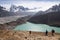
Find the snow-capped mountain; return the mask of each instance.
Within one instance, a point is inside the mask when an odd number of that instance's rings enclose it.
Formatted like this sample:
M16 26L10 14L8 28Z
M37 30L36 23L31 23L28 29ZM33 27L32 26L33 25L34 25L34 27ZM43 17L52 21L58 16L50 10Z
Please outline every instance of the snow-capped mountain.
M34 15L34 16L46 14L52 12L56 12L60 11L60 3L59 5L55 5L48 9L49 10L44 11L40 11L35 14L37 15Z
M17 15L34 15L36 13L34 12L27 12L29 9L30 8L26 8L22 6L19 6L11 5L10 10L10 12L13 12Z
M11 5L10 10L10 12L15 12L17 10L15 5Z
M50 8L47 10L46 9L47 14L49 12L55 12L60 11L60 3L59 5L55 5Z
M10 9L10 13L11 12L23 11L23 12L29 10L29 8L26 8L22 6L11 5Z

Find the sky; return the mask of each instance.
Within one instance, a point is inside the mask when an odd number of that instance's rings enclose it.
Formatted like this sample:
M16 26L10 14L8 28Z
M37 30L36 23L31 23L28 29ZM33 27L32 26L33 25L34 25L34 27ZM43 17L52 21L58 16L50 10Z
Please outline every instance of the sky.
M32 9L33 8L38 8L34 10L28 10L31 11L40 11L40 10L44 11L48 9L54 5L58 5L60 2L60 0L0 0L0 5L4 7L5 7L8 11L11 5L22 6Z

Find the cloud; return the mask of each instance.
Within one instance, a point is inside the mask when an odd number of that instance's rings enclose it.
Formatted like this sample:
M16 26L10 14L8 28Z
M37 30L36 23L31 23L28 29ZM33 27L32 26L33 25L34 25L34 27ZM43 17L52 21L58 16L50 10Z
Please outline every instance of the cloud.
M60 1L60 0L0 0L1 1Z
M60 0L32 0L35 1L60 1Z
M39 2L41 1L46 2L59 2L60 0L0 0L0 4L10 4L17 3L29 1L27 2L31 1L30 2L34 1Z

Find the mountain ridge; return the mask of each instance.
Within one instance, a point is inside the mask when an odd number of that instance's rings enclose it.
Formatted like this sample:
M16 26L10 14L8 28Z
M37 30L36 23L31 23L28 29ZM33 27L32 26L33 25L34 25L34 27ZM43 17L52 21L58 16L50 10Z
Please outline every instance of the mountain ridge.
M53 26L58 26L59 28L60 24L60 17L59 19L60 15L60 3L59 5L56 6L59 7L59 9L53 7L57 7L55 6L54 6L51 8L50 8L47 10L41 15L41 14L39 11L38 14L40 15L35 15L28 20L30 22L40 24L47 24ZM53 11L50 11L51 10ZM56 10L57 10L57 11L56 12ZM40 13L40 14L39 14L39 13Z

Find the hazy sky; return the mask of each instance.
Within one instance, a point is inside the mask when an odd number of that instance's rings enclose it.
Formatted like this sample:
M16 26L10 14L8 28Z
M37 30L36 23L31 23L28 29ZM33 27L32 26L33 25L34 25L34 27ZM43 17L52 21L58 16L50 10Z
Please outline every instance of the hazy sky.
M58 4L57 5L60 3L60 0L0 0L0 5L7 8L7 11L10 7L10 6L14 4L14 5L19 6L19 5L22 6L30 8L39 8L35 10L29 10L31 11L35 11L44 10L42 11L46 10L54 5Z

